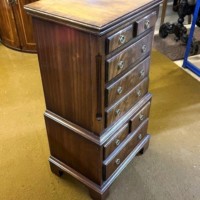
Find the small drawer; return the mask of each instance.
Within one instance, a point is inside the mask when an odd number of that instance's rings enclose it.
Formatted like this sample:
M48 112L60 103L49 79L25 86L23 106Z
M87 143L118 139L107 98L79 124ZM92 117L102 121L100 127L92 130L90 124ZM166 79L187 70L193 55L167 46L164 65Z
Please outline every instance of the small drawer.
M106 88L106 106L108 106L120 99L122 97L129 91L133 88L146 77L147 77L149 73L149 69L150 59L149 57L143 61L136 66L131 70L115 82L107 87Z
M130 121L131 123L130 126L131 132L135 131L141 123L145 121L149 116L150 108L150 104L152 103L148 102Z
M111 52L119 47L123 45L129 41L133 38L133 25L131 25L127 27L122 30L121 30L113 35L112 35L106 39L106 52L107 54Z
M125 49L121 52L111 58L106 61L106 81L108 81L110 80L119 74L131 65L137 60L148 54L150 52L153 34L153 32L150 33L141 39L131 45Z
M121 164L126 158L142 140L145 136L147 133L148 124L148 120L147 120L134 132L129 134L125 141L122 144L118 150L114 152L103 162L104 172L104 180L108 179L112 174Z
M129 124L125 124L115 135L115 136L110 139L104 146L104 159L105 159L118 147L127 136L129 132Z
M123 115L137 102L141 99L142 99L144 95L148 92L148 85L149 81L148 78L146 78L134 88L121 99L110 108L106 110L106 125L108 126L118 119Z
M137 21L136 22L136 35L134 36L137 36L147 30L154 26L156 22L157 18L157 14L158 13L154 12Z

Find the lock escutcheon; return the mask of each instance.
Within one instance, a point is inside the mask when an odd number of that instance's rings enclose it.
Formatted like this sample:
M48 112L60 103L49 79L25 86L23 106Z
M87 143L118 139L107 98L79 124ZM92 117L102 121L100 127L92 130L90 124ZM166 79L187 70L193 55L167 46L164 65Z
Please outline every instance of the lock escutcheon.
M122 60L118 62L118 70L120 70L124 68L124 61Z
M147 20L145 20L144 27L145 29L149 29L150 27L150 22L147 18Z
M126 39L125 35L121 34L119 37L119 40L120 44L124 44L126 40Z
M115 115L118 116L121 114L121 110L119 109L118 108L115 112Z
M120 159L116 159L115 163L118 165L121 163Z
M117 94L119 94L120 95L123 91L123 89L120 85L117 90Z

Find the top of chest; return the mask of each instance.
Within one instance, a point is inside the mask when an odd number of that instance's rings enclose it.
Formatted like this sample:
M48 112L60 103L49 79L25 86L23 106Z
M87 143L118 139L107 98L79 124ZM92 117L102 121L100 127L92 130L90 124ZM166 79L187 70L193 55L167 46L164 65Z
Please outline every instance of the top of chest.
M111 0L113 1L107 0L41 0L36 2L29 4L25 6L26 11L33 16L45 19L59 23L69 25L79 29L83 29L88 32L94 33L100 35L102 34L111 27L130 18L135 15L145 11L148 8L153 7L161 2L161 0L142 0L138 1L134 0L125 0L127 1L119 0Z

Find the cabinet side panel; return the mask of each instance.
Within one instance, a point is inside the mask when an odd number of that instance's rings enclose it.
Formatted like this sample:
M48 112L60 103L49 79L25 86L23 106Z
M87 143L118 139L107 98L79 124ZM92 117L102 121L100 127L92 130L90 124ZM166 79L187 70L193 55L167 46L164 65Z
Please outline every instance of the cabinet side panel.
M97 108L96 103L97 105L96 78L96 67L95 58L98 53L95 47L95 41L90 34L82 32L66 26L57 24L53 22L44 21L33 17L34 30L37 43L38 53L41 73L46 104L47 109L76 124L86 129L96 133L101 129L103 129L103 120L99 122L96 118Z
M85 176L97 184L102 185L102 148L99 146L82 137L65 127L46 117L45 118L46 126L47 130L50 149L51 155L64 163Z

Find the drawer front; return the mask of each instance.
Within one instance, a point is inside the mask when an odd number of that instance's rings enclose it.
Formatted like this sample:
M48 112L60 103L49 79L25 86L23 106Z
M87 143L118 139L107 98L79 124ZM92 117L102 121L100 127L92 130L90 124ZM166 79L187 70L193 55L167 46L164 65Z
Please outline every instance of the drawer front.
M141 39L134 43L118 54L107 60L106 65L106 72L107 70L106 78L108 82L110 80L123 71L131 65L137 60L148 54L150 52L153 34L153 32L150 33Z
M129 91L133 88L146 77L148 76L149 70L150 59L149 57L143 61L127 73L111 85L107 87L106 88L106 106L108 106L112 104L114 102L118 100L123 96Z
M150 105L151 103L149 102L141 109L140 110L130 121L130 126L131 132L135 131L141 123L142 124L148 117L149 119Z
M116 154L115 152L108 157L103 163L104 167L104 180L108 179L112 174L120 165L139 143L144 137L147 133L148 121L147 119L135 132L129 134L129 135L122 145L122 147Z
M116 104L106 111L106 125L108 126L112 123L118 119L124 114L137 102L148 92L148 82L149 84L148 78L146 78L140 83L132 90L118 102Z
M155 25L157 18L157 14L158 13L154 12L137 21L136 22L136 36L137 36L147 30L151 28Z
M106 53L109 53L121 46L128 42L129 41L133 38L133 25L131 25L127 27L122 30L121 30L113 35L107 38L106 43Z
M105 159L116 149L127 136L129 133L129 124L125 124L115 135L115 136L110 139L104 146L104 159Z

